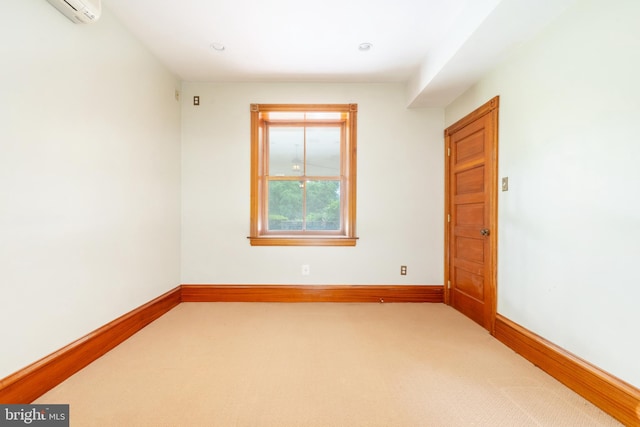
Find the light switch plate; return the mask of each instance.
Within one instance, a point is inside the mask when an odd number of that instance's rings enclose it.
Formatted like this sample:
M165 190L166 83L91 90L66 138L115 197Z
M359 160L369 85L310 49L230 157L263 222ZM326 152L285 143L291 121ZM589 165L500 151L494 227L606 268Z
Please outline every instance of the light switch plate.
M502 191L508 191L508 177L503 177L502 180Z

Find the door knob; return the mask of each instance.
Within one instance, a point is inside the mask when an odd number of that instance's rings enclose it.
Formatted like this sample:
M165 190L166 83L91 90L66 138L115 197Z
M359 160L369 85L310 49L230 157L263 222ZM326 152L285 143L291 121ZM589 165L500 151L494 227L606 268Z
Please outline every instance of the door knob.
M490 232L490 230L486 228L484 228L480 230L480 234L484 236L489 236Z

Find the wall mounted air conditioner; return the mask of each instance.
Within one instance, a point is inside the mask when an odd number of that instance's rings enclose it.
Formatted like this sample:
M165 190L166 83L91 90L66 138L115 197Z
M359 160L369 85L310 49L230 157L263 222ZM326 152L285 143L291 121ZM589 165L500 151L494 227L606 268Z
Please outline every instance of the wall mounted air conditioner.
M101 0L46 0L56 8L74 23L91 23L96 21L99 19L101 12Z

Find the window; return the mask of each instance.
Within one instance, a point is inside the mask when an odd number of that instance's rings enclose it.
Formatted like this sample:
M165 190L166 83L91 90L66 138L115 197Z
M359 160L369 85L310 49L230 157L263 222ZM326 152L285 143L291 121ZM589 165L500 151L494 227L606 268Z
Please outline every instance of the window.
M251 104L251 227L249 239L252 245L302 246L354 246L357 239L355 235L356 197L356 138L357 104L333 104L329 105L307 104L302 105L280 104Z

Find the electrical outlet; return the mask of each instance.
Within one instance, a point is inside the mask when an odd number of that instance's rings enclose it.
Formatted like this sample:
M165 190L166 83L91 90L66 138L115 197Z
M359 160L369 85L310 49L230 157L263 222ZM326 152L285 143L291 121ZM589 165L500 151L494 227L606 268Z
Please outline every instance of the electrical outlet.
M198 96L194 96L193 99L193 105L195 106L199 106L200 104L200 97Z
M301 268L302 275L310 275L310 266L307 264L303 264Z
M400 268L400 274L403 275L407 275L407 266L403 265Z

